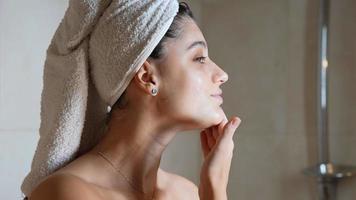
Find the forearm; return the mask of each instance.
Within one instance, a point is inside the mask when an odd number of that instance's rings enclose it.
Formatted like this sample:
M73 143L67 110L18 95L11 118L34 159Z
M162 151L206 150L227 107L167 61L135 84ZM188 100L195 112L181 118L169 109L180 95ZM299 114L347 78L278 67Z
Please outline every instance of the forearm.
M200 200L227 200L227 195L226 188L221 185L219 186L213 186L215 185L208 182L201 182L199 186L199 194Z
M222 193L210 192L209 191L205 192L203 191L199 191L199 194L200 200L227 200L227 197L226 193Z

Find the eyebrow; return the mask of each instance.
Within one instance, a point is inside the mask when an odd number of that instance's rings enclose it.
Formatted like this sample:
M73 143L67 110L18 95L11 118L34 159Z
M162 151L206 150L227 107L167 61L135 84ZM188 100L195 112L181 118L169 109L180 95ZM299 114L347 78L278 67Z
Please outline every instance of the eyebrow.
M187 51L197 46L201 46L205 48L207 48L207 44L203 41L196 41L194 42L186 49Z

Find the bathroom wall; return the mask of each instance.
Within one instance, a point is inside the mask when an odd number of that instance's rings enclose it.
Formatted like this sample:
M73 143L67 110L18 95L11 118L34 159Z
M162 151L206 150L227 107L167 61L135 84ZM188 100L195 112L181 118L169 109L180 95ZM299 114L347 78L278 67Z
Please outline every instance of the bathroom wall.
M30 168L32 158L38 139L38 131L40 120L39 116L40 106L40 97L42 86L42 72L45 53L53 33L62 16L66 6L66 1L44 1L40 0L28 1L13 0L11 1L0 0L0 110L0 199L21 199L22 195L20 189L20 185L24 177Z
M209 45L209 56L229 74L229 81L222 86L225 100L223 106L229 115L236 114L241 117L242 123L238 130L234 157L228 191L230 199L308 200L317 199L317 189L314 179L302 175L301 170L317 163L317 153L315 103L317 51L317 25L319 1L315 0L270 0L266 1L250 0L201 0L203 30ZM356 120L356 73L355 46L356 16L355 12L356 2L351 0L332 0L331 6L330 61L330 115L329 119L331 158L333 162L356 165L355 152L356 129L354 121ZM349 179L339 184L338 200L348 200L355 196L356 179Z
M332 9L331 12L330 26L332 30L330 34L330 91L330 115L329 119L330 127L330 141L331 157L334 162L344 164L356 166L356 92L356 11L356 1L350 0L335 0L331 2ZM338 192L338 199L343 200L352 199L356 197L356 178L352 178L339 183Z

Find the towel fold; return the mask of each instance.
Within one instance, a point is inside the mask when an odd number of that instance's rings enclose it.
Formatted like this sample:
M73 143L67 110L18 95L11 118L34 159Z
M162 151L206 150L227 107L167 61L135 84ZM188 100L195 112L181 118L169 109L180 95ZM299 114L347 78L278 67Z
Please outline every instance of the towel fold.
M30 171L22 182L21 191L28 197L35 187L49 175L91 149L98 142L105 132L105 123L108 111L124 91L142 64L146 60L167 31L178 11L179 5L177 0L70 0L68 8L55 33L47 50L43 76L43 88L41 96L41 110L40 114L41 120L39 131L40 136L32 162Z

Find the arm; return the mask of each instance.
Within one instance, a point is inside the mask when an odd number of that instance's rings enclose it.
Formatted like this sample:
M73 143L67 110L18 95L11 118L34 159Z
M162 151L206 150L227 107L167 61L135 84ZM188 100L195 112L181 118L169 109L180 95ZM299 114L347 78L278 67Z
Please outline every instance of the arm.
M236 129L239 125L241 121L238 117L234 117L229 122L225 116L224 120L217 125L208 128L203 130L200 134L201 138L201 142L204 155L204 161L201 170L200 176L199 195L201 200L227 200L227 193L226 191L227 187L230 168L233 155L234 144L233 137ZM235 118L237 124L232 124Z

